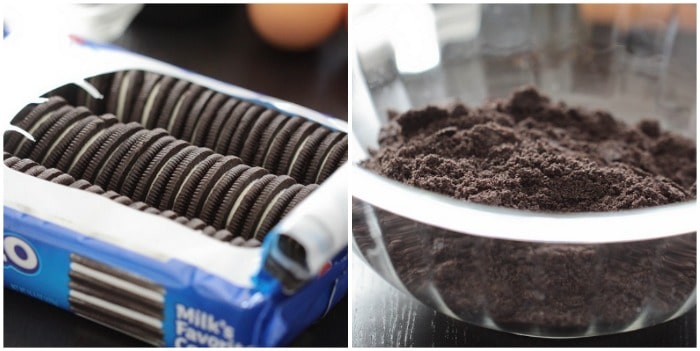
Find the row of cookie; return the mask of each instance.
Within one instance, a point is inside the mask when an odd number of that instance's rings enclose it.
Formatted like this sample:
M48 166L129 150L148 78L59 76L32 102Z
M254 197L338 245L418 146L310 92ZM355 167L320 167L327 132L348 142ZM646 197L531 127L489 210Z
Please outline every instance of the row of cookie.
M247 164L263 167L278 175L287 174L302 184L321 183L347 159L347 135L300 117L288 116L277 111L248 101L240 100L193 83L164 75L136 70L129 70L92 77L87 80L104 94L104 99L96 99L82 90L77 93L75 104L86 106L97 114L108 113L114 114L123 122L137 122L148 129L163 128L176 138L188 141L195 145L209 148L220 154L238 156Z
M134 201L130 198L111 190L106 191L101 187L93 184L83 179L77 180L73 177L55 168L47 168L30 159L16 157L7 152L4 152L4 163L7 167L32 176L55 183L101 195L121 204L131 207L144 212L159 215L170 219L187 227L201 232L206 235L221 241L228 242L236 246L253 247L257 247L261 244L259 240L254 238L246 240L241 237L236 237L229 231L225 229L217 229L201 220L197 218L190 219L171 210L161 211L141 201Z
M121 123L112 115L95 116L85 107L72 107L61 97L52 97L47 102L25 109L15 119L15 124L35 137L35 143L15 133L9 133L5 139L5 150L21 158L31 158L46 167L54 167L78 179L83 179L109 190L115 191L137 201L142 201L161 210L171 210L190 218L199 218L216 228L227 229L237 236L260 239L288 212L316 188L315 184L303 186L290 177L273 175L263 168L245 165L239 157L219 155L207 148L197 147L171 136L163 129L148 130L137 123Z

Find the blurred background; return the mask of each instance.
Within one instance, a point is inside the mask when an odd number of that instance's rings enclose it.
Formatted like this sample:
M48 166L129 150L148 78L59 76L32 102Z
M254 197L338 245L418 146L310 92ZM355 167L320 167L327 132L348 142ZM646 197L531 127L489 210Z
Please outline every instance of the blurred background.
M91 4L77 4L43 3L40 9L34 3L10 2L5 6L4 31L6 35L19 36L29 45L37 45L38 40L59 40L69 33L91 40L109 43L231 84L298 104L340 119L347 120L348 52L345 5L255 5L251 9L247 5ZM5 288L4 293L4 346L44 347L49 346L146 346L144 343L52 306ZM292 346L347 346L347 297L321 320L304 332L293 342Z
M243 4L178 5L158 4L43 4L40 10L33 4L15 1L6 4L5 31L11 35L23 36L26 41L55 40L70 33L89 40L109 43L245 88L302 105L341 119L347 119L347 34L346 24L347 4L296 5L255 4L250 7Z
M354 55L358 69L353 71L353 97L369 94L370 106L355 106L353 110L362 112L352 127L362 145L374 145L379 125L385 122L387 109L402 111L415 107L459 101L474 106L494 97L503 97L519 86L532 84L556 100L563 100L569 104L609 110L617 117L633 123L644 117L661 119L661 126L695 138L696 122L696 4L443 4L363 5L351 7Z

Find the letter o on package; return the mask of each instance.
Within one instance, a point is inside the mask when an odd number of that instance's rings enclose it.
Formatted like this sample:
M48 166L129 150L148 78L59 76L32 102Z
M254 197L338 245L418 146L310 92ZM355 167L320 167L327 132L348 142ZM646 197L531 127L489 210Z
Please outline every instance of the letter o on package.
M39 269L39 259L33 248L26 241L14 236L4 236L4 261L5 265L10 265L21 272L28 274L33 274Z

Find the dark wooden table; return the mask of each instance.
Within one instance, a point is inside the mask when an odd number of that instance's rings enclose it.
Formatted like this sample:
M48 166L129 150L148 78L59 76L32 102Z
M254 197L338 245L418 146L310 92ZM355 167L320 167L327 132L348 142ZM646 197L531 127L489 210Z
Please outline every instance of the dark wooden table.
M347 121L347 66L347 33L344 28L339 30L326 42L315 50L299 53L289 53L277 50L262 42L250 27L243 5L147 5L124 34L114 43L130 50L227 82L255 91L293 102ZM148 346L142 342L8 289L4 289L4 346L46 347L51 346ZM305 331L293 342L292 346L347 346L348 306L346 297L324 318Z
M352 347L384 347L388 346L405 347L521 347L620 347L673 346L696 347L696 308L681 317L659 325L641 330L613 335L576 339L551 339L535 338L500 332L467 324L438 313L390 285L377 274L357 256L353 254L353 273L351 279L353 299Z

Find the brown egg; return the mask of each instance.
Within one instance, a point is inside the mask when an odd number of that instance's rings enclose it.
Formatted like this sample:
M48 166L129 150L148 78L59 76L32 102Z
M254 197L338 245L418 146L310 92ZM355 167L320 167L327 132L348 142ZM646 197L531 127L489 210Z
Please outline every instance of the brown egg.
M633 26L645 27L651 29L664 29L670 22L672 16L676 15L678 23L683 30L692 31L696 30L696 4L589 4L578 4L580 16L586 21L590 22L606 24L612 23L622 29L626 30Z
M309 49L319 44L329 37L337 28L343 19L345 4L249 4L247 8L249 17L255 30L266 41L272 45L283 49L299 51Z

